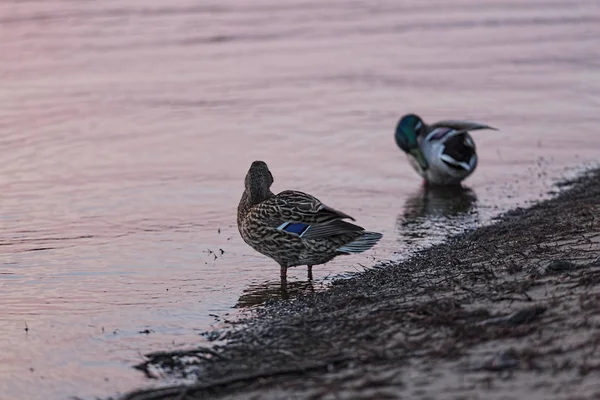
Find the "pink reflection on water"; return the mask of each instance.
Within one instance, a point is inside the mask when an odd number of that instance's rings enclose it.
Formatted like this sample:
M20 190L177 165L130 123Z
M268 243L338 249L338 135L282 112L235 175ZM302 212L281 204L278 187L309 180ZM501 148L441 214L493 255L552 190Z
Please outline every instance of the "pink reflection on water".
M206 343L200 331L223 327L238 302L280 295L271 283L277 280L277 265L246 247L235 228L235 211L250 161L267 160L275 178L274 190L299 188L356 217L361 225L384 233L384 239L372 253L338 260L315 270L317 281L404 253L412 246L440 236L455 226L433 223L433 213L418 214L427 236L417 244L404 240L411 234L396 221L424 201L419 180L393 142L393 128L399 115L416 111L427 120L462 118L487 122L501 131L475 133L481 164L467 183L476 195L477 222L465 218L461 224L481 223L499 211L536 199L565 167L597 158L599 77L597 67L598 8L595 2L500 1L489 5L466 0L455 2L326 2L276 3L270 0L201 4L185 0L155 7L141 1L67 2L57 1L0 2L0 205L0 336L0 385L12 399L106 395L147 382L132 367L146 352ZM290 270L290 279L303 291L304 269Z

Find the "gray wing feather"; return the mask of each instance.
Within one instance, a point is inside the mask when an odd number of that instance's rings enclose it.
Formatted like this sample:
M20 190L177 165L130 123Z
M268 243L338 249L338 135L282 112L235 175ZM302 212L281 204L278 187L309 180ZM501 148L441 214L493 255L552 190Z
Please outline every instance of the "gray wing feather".
M357 233L362 232L365 230L361 227L345 221L339 220L319 225L311 225L302 236L303 239L315 239L351 233Z
M446 127L460 131L469 131L485 129L497 130L498 129L487 125L475 122L455 120L445 120L443 121L439 121L429 126L432 129L443 127Z

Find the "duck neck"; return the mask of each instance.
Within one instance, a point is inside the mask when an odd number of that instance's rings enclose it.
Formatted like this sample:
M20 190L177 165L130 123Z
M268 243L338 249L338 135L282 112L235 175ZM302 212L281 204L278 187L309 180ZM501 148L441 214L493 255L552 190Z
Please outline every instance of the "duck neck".
M268 187L252 187L247 189L244 193L247 197L247 201L250 207L260 203L264 201L273 195L273 194Z
M267 187L266 192L263 190L245 190L242 195L238 208L238 216L242 216L246 215L250 208L257 204L258 204L273 196L274 194Z

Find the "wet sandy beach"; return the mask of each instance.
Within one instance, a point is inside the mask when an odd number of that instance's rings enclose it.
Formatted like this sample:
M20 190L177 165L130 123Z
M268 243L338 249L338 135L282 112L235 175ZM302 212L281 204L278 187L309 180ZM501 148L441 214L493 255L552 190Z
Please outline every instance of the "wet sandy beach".
M225 398L230 399L339 399L392 399L401 398L494 399L517 398L554 399L591 399L600 396L600 334L600 170L562 186L568 188L556 198L525 209L508 212L492 225L450 238L446 243L421 252L406 262L386 264L383 268L365 272L352 279L340 281L328 291L261 308L243 329L223 333L229 344L208 349L197 349L185 355L164 353L151 356L139 367L155 378L175 377L193 380L194 384L131 393L122 400Z

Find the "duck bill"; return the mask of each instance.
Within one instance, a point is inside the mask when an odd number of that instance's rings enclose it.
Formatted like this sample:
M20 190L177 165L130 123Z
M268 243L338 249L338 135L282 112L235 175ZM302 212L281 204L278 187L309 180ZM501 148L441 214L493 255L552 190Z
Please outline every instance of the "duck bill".
M418 163L420 167L424 170L428 169L428 163L424 156L423 152L418 148L414 148L409 151L410 153L415 159Z

